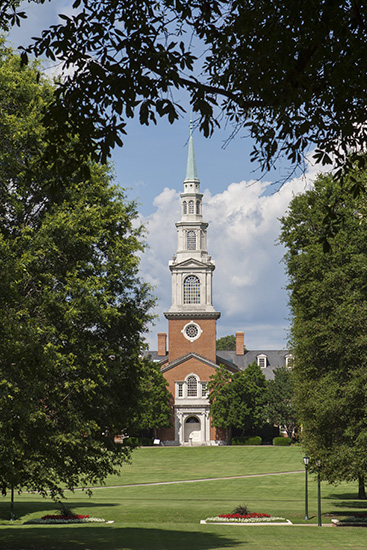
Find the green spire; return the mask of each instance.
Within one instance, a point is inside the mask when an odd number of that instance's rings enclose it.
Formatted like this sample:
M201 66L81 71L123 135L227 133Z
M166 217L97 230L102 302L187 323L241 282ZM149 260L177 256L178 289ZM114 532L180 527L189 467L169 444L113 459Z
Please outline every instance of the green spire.
M199 182L199 179L197 173L193 141L192 128L193 125L191 120L190 122L190 133L188 151L188 153L186 175L185 181L190 181Z

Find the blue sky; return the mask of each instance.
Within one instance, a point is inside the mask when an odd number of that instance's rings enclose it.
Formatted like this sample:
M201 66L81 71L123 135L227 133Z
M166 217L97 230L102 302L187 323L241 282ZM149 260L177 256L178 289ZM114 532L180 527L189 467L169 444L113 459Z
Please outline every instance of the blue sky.
M257 181L261 174L256 165L249 162L253 142L243 134L239 134L223 149L223 144L232 131L230 127L215 132L211 138L206 139L197 131L193 132L198 174L204 194L203 209L204 219L209 222L208 237L208 251L216 262L213 285L214 293L214 306L223 313L218 322L218 337L240 330L245 331L245 343L248 349L284 349L287 343L289 317L284 266L281 261L284 251L277 242L280 226L278 219L284 214L294 193L302 192L315 176L316 170L310 166L306 175L301 175L284 184L277 193L279 186L273 183L279 180L286 181L287 168L286 164ZM155 126L142 126L134 119L128 126L123 147L113 153L117 182L127 190L128 197L138 201L141 220L147 227L147 242L150 248L143 257L141 269L142 277L154 285L154 292L158 299L156 310L157 320L147 337L150 347L156 350L156 331L167 331L167 323L162 313L170 308L171 284L168 263L176 249L176 234L175 223L179 218L179 194L183 189L183 181L185 176L190 112L187 98L182 94L178 97L188 114L172 125L163 119ZM42 5L23 3L29 17L20 30L12 31L10 39L13 46L26 45L31 37L39 35L42 29L57 21L57 12L69 12L72 1L58 0Z

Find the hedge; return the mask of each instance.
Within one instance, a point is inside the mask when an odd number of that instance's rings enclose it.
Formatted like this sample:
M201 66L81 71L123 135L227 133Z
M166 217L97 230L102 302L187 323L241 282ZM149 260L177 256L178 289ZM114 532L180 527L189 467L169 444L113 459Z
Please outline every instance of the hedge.
M275 437L273 440L273 445L276 446L289 446L291 443L291 439L287 437Z
M251 436L253 437L247 436L240 436L232 439L232 445L261 445L262 443L262 438L259 436Z
M123 439L123 445L130 445L134 447L147 446L153 446L153 440L152 438L142 437L137 437L131 436Z

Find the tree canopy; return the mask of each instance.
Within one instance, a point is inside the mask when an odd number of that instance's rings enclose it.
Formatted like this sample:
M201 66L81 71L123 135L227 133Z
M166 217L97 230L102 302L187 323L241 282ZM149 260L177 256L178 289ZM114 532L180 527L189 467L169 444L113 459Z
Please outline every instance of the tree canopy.
M157 438L157 428L168 428L171 424L171 395L167 388L168 384L161 371L160 365L153 362L148 362L147 365L149 366L147 374L142 380L141 395L136 423L136 429L140 432L145 430L152 433Z
M233 335L228 335L217 339L216 344L216 349L219 350L227 350L231 351L236 349L236 337Z
M350 191L356 181L365 186L367 172L356 169L342 185L331 176L320 177L316 180L314 188L293 199L287 216L282 219L281 240L287 248L285 259L289 278L290 304L292 312L291 347L294 355L293 370L299 419L303 426L302 440L310 456L321 461L323 475L331 482L342 480L359 480L362 488L367 466L366 446L367 438L367 265L367 244L366 201L361 197L352 198ZM322 213L327 205L333 205L337 216L343 216L343 225L331 241L331 251L327 254L323 253L319 238L323 231Z
M258 365L254 362L244 370L232 374L225 367L220 366L210 380L209 385L209 400L211 404L211 416L213 426L220 428L225 428L230 438L231 428L236 428L244 432L254 427L259 428L265 423L266 419L265 407L266 399L266 384L265 377Z
M141 358L144 332L150 319L149 310L153 302L149 287L138 278L139 254L143 249L143 228L137 223L135 205L126 201L123 193L112 186L109 168L90 163L90 177L87 181L71 178L67 187L49 191L56 185L48 164L40 161L44 145L43 109L51 100L54 88L43 78L37 80L37 66L20 67L20 59L0 43L0 254L3 280L0 286L0 484L1 490L26 488L44 493L48 489L53 497L62 492L62 487L72 487L100 482L129 456L129 449L115 444L115 435L126 432L139 412L142 381L149 371Z
M286 367L280 367L274 371L274 379L268 382L267 400L268 412L268 420L274 424L284 427L287 432L288 437L292 438L294 431L299 426L297 412L295 407L293 374L292 370Z
M46 119L50 146L48 152L55 161L72 135L79 137L74 145L104 161L114 145L121 145L127 119L137 114L142 124L156 123L157 117L166 117L173 123L183 109L174 93L179 89L188 93L200 129L208 136L217 125L230 121L234 134L243 130L254 138L256 143L252 156L267 170L282 154L295 163L301 163L308 149L316 147L315 159L324 164L332 163L333 155L340 166L346 163L351 150L357 153L364 149L367 141L366 112L367 72L367 13L365 4L359 1L326 0L256 0L158 0L141 0L131 3L121 0L74 0L72 13L60 14L60 20L32 42L26 52L61 62L67 72L60 82ZM0 11L3 29L16 24L26 15L14 0ZM32 0L42 5L47 0Z

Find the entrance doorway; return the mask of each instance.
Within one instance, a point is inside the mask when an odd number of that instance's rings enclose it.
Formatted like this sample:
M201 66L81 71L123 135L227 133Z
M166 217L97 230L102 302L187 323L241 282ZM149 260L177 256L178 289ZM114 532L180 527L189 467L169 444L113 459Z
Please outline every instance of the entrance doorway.
M185 443L195 443L201 441L201 427L200 422L198 418L194 416L191 416L186 419L185 423L184 432L184 439Z

